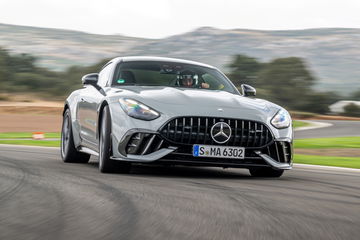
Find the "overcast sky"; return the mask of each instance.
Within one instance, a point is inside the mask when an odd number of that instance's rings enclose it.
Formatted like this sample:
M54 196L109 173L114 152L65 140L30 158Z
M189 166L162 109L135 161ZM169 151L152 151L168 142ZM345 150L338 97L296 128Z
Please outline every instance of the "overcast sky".
M79 30L87 32L103 34L122 34L130 36L153 38L160 38L189 31L202 26L210 26L225 29L242 28L251 29L276 30L335 27L360 28L360 0L124 0L17 0L0 0L0 23Z

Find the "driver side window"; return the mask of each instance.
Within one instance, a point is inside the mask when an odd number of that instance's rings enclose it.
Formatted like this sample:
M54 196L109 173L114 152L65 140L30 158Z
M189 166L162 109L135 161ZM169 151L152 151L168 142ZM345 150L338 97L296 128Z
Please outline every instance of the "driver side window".
M98 85L102 87L103 87L107 86L112 72L112 65L114 64L110 63L108 64L101 70L99 74Z

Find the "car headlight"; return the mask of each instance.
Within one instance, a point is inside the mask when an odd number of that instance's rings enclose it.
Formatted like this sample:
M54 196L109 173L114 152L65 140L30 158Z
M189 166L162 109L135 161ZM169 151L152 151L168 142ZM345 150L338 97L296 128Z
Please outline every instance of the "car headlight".
M274 127L279 129L284 128L286 128L290 126L291 119L289 113L286 111L282 109L283 110L279 110L272 119L271 122L271 123Z
M134 118L145 120L149 120L147 121L153 120L159 117L160 113L141 103L135 100L126 98L121 98L123 99L119 99L120 104L123 110L130 116Z

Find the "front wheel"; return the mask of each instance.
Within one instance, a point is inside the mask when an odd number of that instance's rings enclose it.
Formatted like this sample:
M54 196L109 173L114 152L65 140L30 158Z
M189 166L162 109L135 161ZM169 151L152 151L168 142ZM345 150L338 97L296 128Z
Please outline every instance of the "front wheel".
M102 117L100 122L99 147L99 168L100 172L105 173L118 172L127 173L130 171L131 165L130 163L124 163L119 161L115 161L110 159L111 155L111 118L109 108L108 106L105 106L102 113Z
M69 163L86 163L90 160L90 155L83 153L77 151L74 144L72 127L71 126L71 118L70 111L71 110L67 109L64 114L61 135L61 156L64 162Z
M270 168L252 168L254 169L249 169L249 171L252 177L263 177L276 178L282 176L284 170L277 170Z

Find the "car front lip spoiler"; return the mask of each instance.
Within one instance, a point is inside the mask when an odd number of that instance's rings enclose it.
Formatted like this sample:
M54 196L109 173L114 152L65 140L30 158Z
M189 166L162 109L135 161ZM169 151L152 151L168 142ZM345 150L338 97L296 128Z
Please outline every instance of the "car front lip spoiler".
M162 158L163 157L173 152L178 148L176 147L170 147L168 148L163 148L155 152L149 154L143 155L138 155L128 154L127 157L123 158L111 157L112 160L119 160L133 162L141 162L143 163L152 162Z
M266 154L264 154L259 151L255 151L256 154L258 155L267 163L274 169L279 170L288 170L292 169L292 163L280 163L276 161L272 158Z
M123 158L111 157L112 160L128 161L131 162L148 163L153 162L173 152L178 148L176 147L170 147L168 148L164 148L152 153L144 155L138 155L128 154L127 157ZM259 151L255 151L255 153L259 156L268 164L274 169L280 170L288 170L292 169L292 163L280 163L276 161L272 158L266 154L264 154Z

